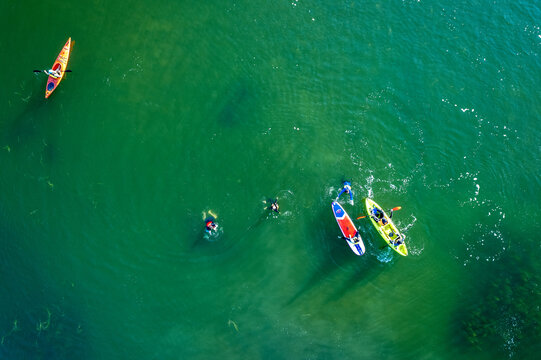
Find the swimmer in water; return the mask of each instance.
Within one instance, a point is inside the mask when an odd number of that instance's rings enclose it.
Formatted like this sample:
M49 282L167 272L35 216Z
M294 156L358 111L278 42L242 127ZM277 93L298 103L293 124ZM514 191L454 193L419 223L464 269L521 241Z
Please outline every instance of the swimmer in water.
M353 197L353 193L351 189L351 183L348 181L343 181L343 186L336 199L337 202L338 200L343 193L349 194L349 198L350 198L349 202L352 206L354 204Z
M279 214L279 209L278 200L276 197L276 200L270 204L272 205L269 206L269 210L271 210Z
M212 220L210 220L206 222L206 231L211 234L217 230L218 228L218 224L217 224Z

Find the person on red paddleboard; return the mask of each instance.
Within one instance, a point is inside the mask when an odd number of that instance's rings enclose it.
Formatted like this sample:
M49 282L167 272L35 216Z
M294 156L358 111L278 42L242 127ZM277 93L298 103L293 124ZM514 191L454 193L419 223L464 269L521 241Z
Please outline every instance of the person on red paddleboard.
M349 194L350 199L349 202L352 206L354 203L353 198L353 194L351 188L351 184L350 182L346 180L347 181L343 181L343 186L336 199L337 202L338 200L343 193L345 193Z
M358 232L357 232L354 237L346 237L342 236L342 238L346 239L349 242L355 244L359 242Z

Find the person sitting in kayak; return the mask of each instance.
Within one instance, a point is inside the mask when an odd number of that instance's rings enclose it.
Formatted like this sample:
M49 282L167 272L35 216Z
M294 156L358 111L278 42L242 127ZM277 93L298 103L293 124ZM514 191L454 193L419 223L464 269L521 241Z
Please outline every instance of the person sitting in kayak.
M43 70L43 72L50 76L54 78L60 78L61 76L61 68L59 67L55 70L51 69L47 70Z
M278 201L277 197L276 200L270 204L269 210L271 210L277 213L279 213L279 209Z
M352 206L353 204L353 194L351 188L351 183L347 180L343 182L343 186L336 199L337 202L338 200L343 193L345 193L349 194L350 199L349 201Z
M378 223L384 218L383 211L377 208L373 208L372 211L372 216L377 223L378 221Z
M218 226L214 221L210 220L206 222L206 230L210 233L217 230Z
M394 246L398 246L404 243L403 239L400 235L396 234L396 239L391 238L395 235L393 232L390 232L389 235L389 237L391 241Z

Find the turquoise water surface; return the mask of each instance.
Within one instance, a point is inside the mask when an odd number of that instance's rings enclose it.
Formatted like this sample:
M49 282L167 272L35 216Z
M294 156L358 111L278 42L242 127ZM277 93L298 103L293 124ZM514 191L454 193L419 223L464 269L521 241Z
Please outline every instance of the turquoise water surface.
M83 0L78 2L8 1L0 2L2 65L0 136L0 282L0 359L537 359L541 347L540 191L541 187L541 2L532 0L498 1L322 1L306 0L124 1ZM409 256L403 258L384 245L368 219L354 220L368 250L358 258L340 236L330 205L345 178L352 181L355 205L343 204L350 217L364 216L363 197L371 197L386 209L401 206L392 218L405 235ZM67 75L49 99L44 99L46 76L31 70L49 68L69 36L74 42ZM211 210L221 228L217 237L204 236L204 220ZM270 214L265 201L278 197L281 214Z

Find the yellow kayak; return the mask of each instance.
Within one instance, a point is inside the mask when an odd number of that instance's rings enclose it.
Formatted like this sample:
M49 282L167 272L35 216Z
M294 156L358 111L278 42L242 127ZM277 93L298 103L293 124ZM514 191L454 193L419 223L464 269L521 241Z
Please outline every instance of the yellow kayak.
M407 256L408 252L404 241L406 237L402 234L401 234L391 219L377 203L367 197L365 201L366 207L367 215L378 232L388 245L402 256Z
M60 52L53 65L51 69L55 71L59 68L61 72L61 76L57 78L58 77L49 76L48 79L45 94L45 98L48 98L52 92L56 89L64 76L66 70L71 48L71 37L70 37Z

